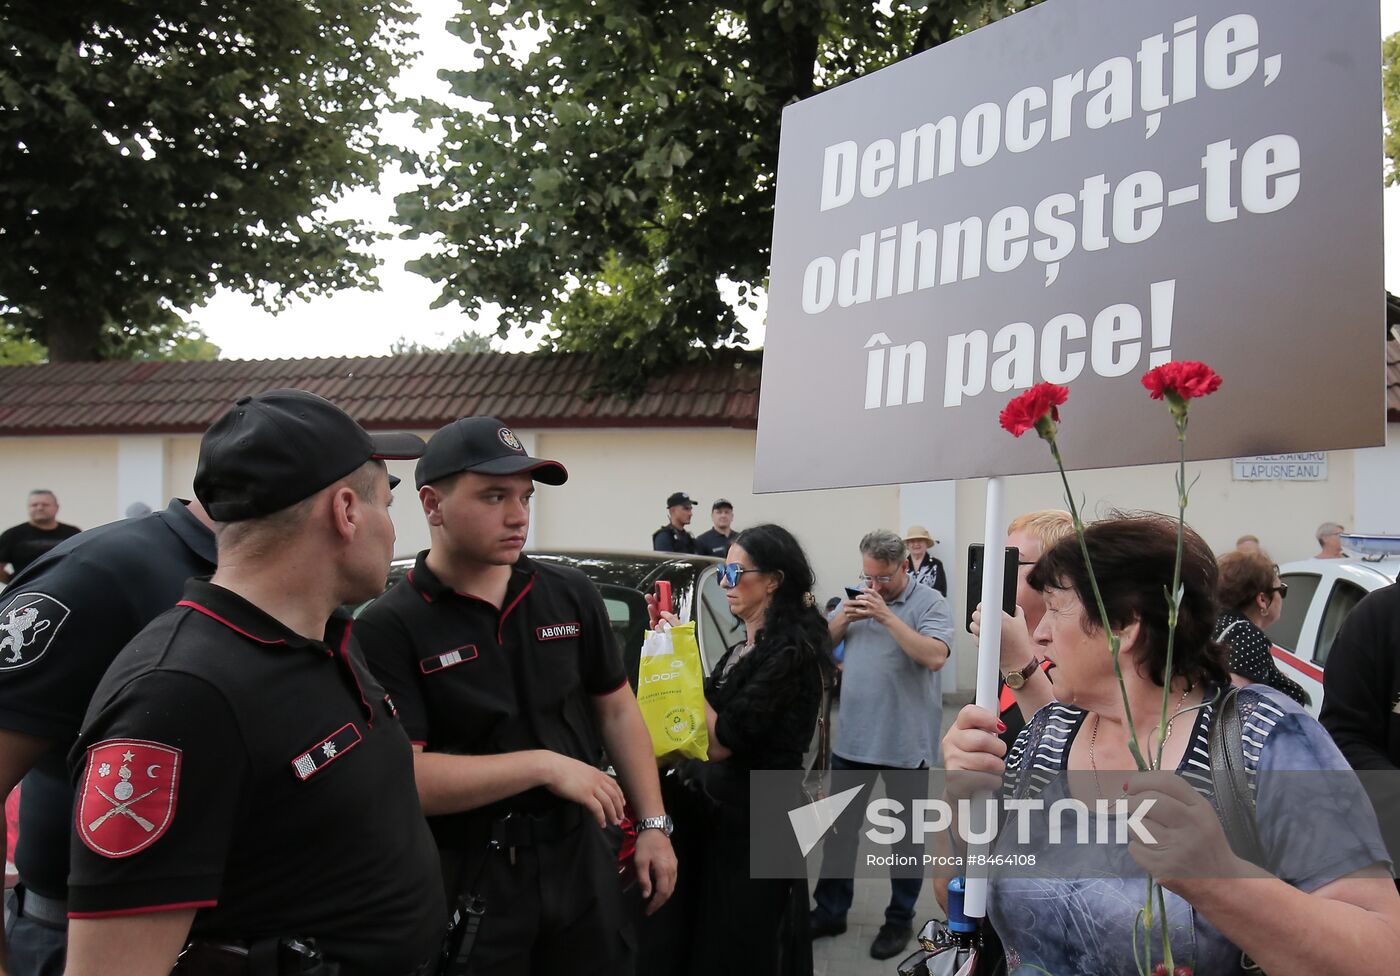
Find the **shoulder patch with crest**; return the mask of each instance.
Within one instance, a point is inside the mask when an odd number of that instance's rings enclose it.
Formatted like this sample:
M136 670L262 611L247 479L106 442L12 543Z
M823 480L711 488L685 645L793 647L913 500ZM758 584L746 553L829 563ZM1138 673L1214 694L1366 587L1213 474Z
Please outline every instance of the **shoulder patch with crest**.
M15 670L37 662L44 654L70 613L69 607L53 597L39 592L21 592L5 602L0 611L0 671Z
M78 802L75 827L84 844L97 854L110 858L127 858L156 842L168 829L174 818L182 757L181 749L145 740L115 739L97 743L89 748Z

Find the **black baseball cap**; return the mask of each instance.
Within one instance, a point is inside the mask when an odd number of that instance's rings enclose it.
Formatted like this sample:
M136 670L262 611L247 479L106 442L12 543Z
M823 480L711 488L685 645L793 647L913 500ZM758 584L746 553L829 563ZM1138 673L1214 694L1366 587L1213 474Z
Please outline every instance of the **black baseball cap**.
M270 515L309 497L356 470L368 460L417 459L423 452L423 441L415 435L401 432L367 432L340 408L324 398L304 390L280 389L240 398L202 437L193 492L214 521L233 522ZM399 480L390 476L391 489Z
M529 456L514 433L498 419L490 417L470 417L457 420L436 432L429 440L416 467L415 482L419 488L460 472L501 475L528 473L537 481L556 486L564 484L569 476L565 467L557 461L541 459Z
M678 506L694 507L695 503L685 492L675 492L668 497L666 504L667 508Z
M712 511L724 508L732 510L734 505L728 500L721 497L712 504Z

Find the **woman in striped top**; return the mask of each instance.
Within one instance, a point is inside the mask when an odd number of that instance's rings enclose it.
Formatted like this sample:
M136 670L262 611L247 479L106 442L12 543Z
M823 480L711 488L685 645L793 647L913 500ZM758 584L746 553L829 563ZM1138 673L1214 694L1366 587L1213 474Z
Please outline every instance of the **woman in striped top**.
M1371 808L1324 730L1290 699L1263 685L1242 689L1238 697L1242 752L1262 855L1262 871L1234 854L1214 810L1210 731L1228 678L1225 653L1209 639L1215 620L1216 562L1197 534L1186 530L1181 602L1169 670L1166 586L1172 578L1176 549L1176 522L1150 514L1104 520L1087 528L1086 540L1109 622L1120 639L1124 689L1120 691L1078 539L1071 537L1049 549L1032 571L1029 583L1043 594L1046 610L1035 636L1056 664L1055 702L1039 710L1008 752L999 738L997 717L972 705L964 709L943 742L947 768L1002 774L1003 799L1042 802L1038 812L1014 809L1016 828L1000 830L993 849L1004 866L993 872L988 913L1005 946L1009 970L1025 964L1057 976L1136 973L1134 933L1149 871L1162 884L1175 961L1200 974L1237 973L1251 959L1272 976L1290 973L1369 974L1388 970L1400 956L1400 903ZM1051 812L1056 801L1111 804L1086 817L1090 827L1081 839ZM1135 773L1123 697L1127 697L1141 750L1181 775ZM1170 721L1159 744L1165 678ZM1154 961L1161 958L1160 928L1152 947ZM1273 775L1282 770L1308 770L1310 775Z

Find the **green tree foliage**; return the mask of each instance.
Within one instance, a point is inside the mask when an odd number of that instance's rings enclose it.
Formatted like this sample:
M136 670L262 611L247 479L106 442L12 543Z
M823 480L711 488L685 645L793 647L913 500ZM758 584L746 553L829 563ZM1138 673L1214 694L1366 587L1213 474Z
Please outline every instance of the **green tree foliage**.
M440 346L428 345L409 340L406 336L402 336L390 345L390 352L393 355L412 354L430 352L467 353L492 352L491 336L469 331L464 332Z
M476 49L484 63L476 70L448 73L454 94L484 104L474 115L428 100L415 105L422 126L442 126L445 136L418 189L398 197L398 216L411 235L432 240L432 251L409 266L443 285L437 305L455 302L476 314L487 302L502 305L499 335L548 320L556 347L601 352L611 366L610 387L636 390L644 379L721 344L743 341L746 332L718 290L721 276L738 284L740 301L749 302L768 274L780 117L784 106L933 46L1026 2L959 0L882 4L869 0L753 0L722 2L635 0L463 0L463 12L449 27Z
M144 328L110 325L102 331L99 359L211 361L219 358L220 348L208 339L202 329L179 322ZM42 343L10 326L0 326L0 365L38 364L49 360L49 351Z
M84 360L154 348L181 328L178 314L203 303L220 286L252 295L259 306L279 311L290 299L374 284L375 261L364 248L376 236L358 222L329 219L324 206L352 187L376 185L385 153L374 133L390 82L407 60L408 0L68 0L52 3L0 0L0 254L0 324L45 345L54 360Z
M1384 141L1384 152L1388 165L1384 179L1386 187L1400 182L1400 31L1384 39L1382 50L1382 91L1386 122Z

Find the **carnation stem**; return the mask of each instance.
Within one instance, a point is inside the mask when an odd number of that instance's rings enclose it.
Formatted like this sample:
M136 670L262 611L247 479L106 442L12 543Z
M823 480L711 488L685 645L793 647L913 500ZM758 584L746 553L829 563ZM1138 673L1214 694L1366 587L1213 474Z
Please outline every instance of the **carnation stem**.
M1168 723L1174 658L1174 643L1178 620L1184 545L1184 516L1188 501L1188 491L1185 479L1185 459L1187 416L1184 404L1180 413L1175 415L1179 453L1178 471L1176 477L1178 517L1176 549L1172 585L1166 595L1168 607L1168 628L1163 680L1163 692L1155 768L1162 769Z
M1085 536L1084 525L1072 494L1057 443L1053 435L1043 437L1048 441L1064 487L1065 497L1071 513L1073 526L1080 545L1090 583L1104 632L1107 636L1115 675L1117 679L1124 706L1129 749L1139 770L1147 770L1149 766L1139 746L1127 691L1120 664L1120 638L1113 632L1093 567Z
M1156 892L1158 903L1158 912L1161 924L1164 961L1168 973L1172 972L1175 968L1173 952L1171 946L1168 920L1165 907L1164 889L1158 884L1153 883Z

